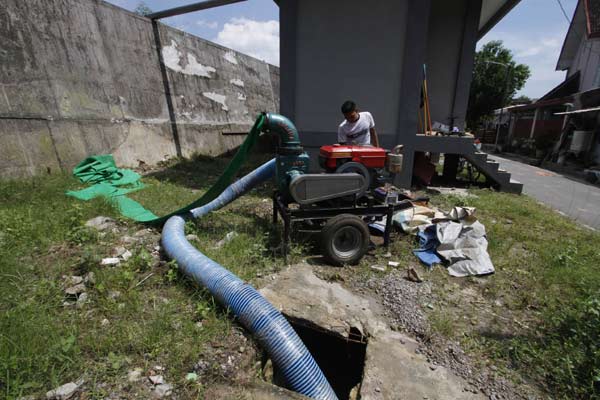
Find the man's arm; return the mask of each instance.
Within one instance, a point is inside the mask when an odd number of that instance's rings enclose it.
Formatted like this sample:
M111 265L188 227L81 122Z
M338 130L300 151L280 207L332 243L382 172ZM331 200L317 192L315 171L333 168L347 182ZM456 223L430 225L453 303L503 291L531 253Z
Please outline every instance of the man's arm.
M346 143L346 138L342 131L341 127L339 127L338 130L338 144L345 145Z
M379 142L377 134L375 128L375 124L374 119L371 113L367 113L370 121L369 122L370 140L372 145L376 146L374 147L379 147Z
M379 142L378 137L376 131L374 127L373 127L371 128L370 129L370 137L372 141L372 143L375 147L379 147Z

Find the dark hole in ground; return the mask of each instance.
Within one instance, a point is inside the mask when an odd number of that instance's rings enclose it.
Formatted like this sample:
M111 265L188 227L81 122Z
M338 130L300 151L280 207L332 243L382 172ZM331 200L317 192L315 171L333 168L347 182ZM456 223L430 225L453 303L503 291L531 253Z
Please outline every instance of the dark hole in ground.
M353 388L357 386L362 382L367 343L366 339L357 328L351 328L348 340L316 326L287 318L306 346L325 375L340 400L348 399ZM284 386L282 377L278 369L274 367L273 374L273 383L280 386Z

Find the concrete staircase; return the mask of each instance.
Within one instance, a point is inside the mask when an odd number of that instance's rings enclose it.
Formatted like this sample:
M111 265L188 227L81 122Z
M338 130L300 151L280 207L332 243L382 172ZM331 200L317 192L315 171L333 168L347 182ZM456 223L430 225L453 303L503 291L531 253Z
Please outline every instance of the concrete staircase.
M495 185L500 191L518 194L522 194L523 184L518 181L511 178L511 174L505 170L499 168L499 163L488 159L488 154L481 152L474 151L461 154L464 157L483 174L487 177L488 181L495 183Z
M477 151L474 145L474 139L470 137L444 136L433 136L417 135L414 147L414 151L423 151L437 153L444 153L448 159L448 155L454 155L464 157L476 168L484 174L491 185L500 191L518 194L522 193L523 184L511 178L511 174L508 172L499 168L499 164L488 159L488 154Z

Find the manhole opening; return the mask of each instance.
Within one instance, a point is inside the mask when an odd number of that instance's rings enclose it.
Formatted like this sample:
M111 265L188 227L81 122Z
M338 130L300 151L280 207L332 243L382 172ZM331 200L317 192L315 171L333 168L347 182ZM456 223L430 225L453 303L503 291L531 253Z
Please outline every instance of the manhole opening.
M358 329L351 327L348 339L334 333L314 325L309 325L304 321L300 322L287 318L312 355L326 377L340 400L350 399L351 392L356 388L353 393L355 399L359 390L363 375L367 343L366 337L362 335ZM278 369L273 368L272 383L285 387L281 374Z

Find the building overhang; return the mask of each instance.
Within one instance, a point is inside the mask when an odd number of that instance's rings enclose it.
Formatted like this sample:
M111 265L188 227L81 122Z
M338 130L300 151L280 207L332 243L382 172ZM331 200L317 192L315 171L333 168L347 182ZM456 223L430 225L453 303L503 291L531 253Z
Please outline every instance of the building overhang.
M477 38L480 39L488 32L503 18L521 1L519 0L482 0L482 5Z
M490 30L520 2L520 0L482 0L482 4L480 18L479 22L477 39L480 39ZM279 6L282 0L273 0Z

